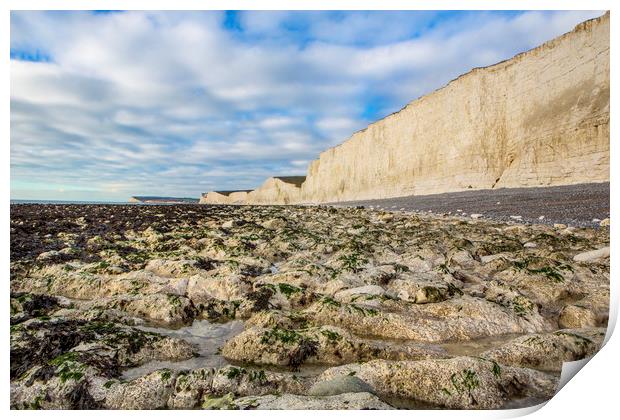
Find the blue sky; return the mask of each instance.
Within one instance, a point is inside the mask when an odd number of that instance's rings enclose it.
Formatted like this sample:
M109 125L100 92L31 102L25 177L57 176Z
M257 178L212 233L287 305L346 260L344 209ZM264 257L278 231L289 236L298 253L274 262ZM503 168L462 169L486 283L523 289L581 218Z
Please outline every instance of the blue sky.
M100 200L124 201L131 195L195 196L210 190L256 188L267 176L305 174L307 166L323 150L344 141L353 133L475 67L486 66L505 59L572 29L577 23L602 14L594 11L518 12L451 11L371 12L218 12L46 12L11 12L11 198L19 199Z

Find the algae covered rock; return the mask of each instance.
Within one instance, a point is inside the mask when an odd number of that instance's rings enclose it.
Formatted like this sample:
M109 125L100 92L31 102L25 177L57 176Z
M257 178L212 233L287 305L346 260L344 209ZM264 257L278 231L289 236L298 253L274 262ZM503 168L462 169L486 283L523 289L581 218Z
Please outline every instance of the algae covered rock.
M393 408L372 394L364 392L357 393L348 393L330 396L304 396L288 394L277 396L273 395L258 397L246 397L238 399L233 403L239 408L248 409L281 410L362 410L366 409L381 410L388 410Z
M375 360L366 363L345 365L329 369L320 376L318 380L326 380L338 376L350 374L356 376L373 387L379 397L402 398L418 401L431 406L458 409L495 409L500 408L511 399L522 396L534 397L543 400L551 398L556 387L556 378L534 370L504 366L492 361L468 357L459 357L450 359L411 361L395 361Z
M166 408L168 400L173 393L176 376L175 373L169 370L159 370L127 383L116 383L110 387L105 399L106 408L129 410L160 409Z
M316 363L332 365L376 358L382 358L399 360L408 359L416 359L432 357L443 357L444 353L437 349L414 344L390 344L358 338L340 328L324 326L319 328L288 329L275 326L271 328L264 328L252 327L228 341L222 349L222 354L232 360L259 364L287 366L295 370L305 363Z
M593 355L600 347L606 331L600 328L591 329L571 330L561 330L551 333L525 335L517 338L497 348L484 352L481 357L494 360L501 364L526 367L548 371L560 371L564 362L579 360Z

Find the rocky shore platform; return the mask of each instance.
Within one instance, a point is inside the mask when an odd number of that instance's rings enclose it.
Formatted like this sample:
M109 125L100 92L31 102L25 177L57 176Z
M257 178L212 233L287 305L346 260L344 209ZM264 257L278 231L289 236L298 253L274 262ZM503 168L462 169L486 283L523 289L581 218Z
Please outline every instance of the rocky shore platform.
M589 357L599 349L605 334L609 307L609 227L588 228L500 222L488 219L335 207L216 206L32 205L11 205L11 318L10 355L11 407L17 409L380 409L407 408L494 409L524 407L542 402L554 396L563 362Z
M563 224L579 227L599 227L602 221L610 217L610 184L606 182L547 187L509 188L478 190L470 190L459 192L427 195L409 196L393 198L332 203L336 206L363 206L373 209L390 211L431 212L436 214L487 218L500 221L518 221L541 224Z

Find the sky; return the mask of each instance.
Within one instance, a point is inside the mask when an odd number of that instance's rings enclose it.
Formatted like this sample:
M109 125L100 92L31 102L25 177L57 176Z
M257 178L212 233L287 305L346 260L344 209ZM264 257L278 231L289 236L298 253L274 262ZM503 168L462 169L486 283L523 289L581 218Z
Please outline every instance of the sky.
M11 199L125 201L133 195L198 197L206 191L256 188L269 176L304 175L308 165L321 151L345 141L351 134L405 106L409 102L440 87L473 68L490 65L523 52L572 29L579 22L603 14L595 11L434 11L382 12L346 11L294 12L236 11L173 12L143 11L116 12L104 11L12 11L11 16L11 137Z

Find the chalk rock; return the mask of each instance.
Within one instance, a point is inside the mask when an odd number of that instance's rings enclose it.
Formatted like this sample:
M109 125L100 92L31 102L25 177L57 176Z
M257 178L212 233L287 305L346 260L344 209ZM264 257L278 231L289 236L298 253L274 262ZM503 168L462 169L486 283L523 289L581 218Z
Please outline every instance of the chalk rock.
M586 262L600 259L605 258L610 256L610 247L605 247L599 249L581 253L574 256L572 260L579 262Z
M555 391L556 380L553 376L529 369L501 365L492 361L469 357L456 357L451 359L391 362L393 361L375 360L365 363L344 365L328 369L319 377L319 381L349 374L356 376L374 388L378 396L411 399L437 407L459 409L486 409L501 408L508 398L529 396L544 399L550 398Z
M519 337L497 348L482 353L481 357L494 360L500 364L513 365L547 371L560 371L564 362L574 361L589 357L599 349L605 334L605 328L582 329L570 329L560 330L552 333L532 334Z
M375 295L382 296L386 293L384 289L380 286L374 285L366 285L368 286L363 286L344 290L337 292L334 296L335 299L341 301L350 300L352 297L360 295Z
M274 395L254 397L246 397L235 400L235 404L240 408L250 408L270 410L360 410L364 409L387 410L393 408L375 396L369 393L361 392L359 393L349 393L331 396L320 397L286 394L279 396Z
M316 383L309 389L309 395L318 396L325 396L336 395L346 393L367 392L372 394L376 393L370 385L353 375L341 375L328 380Z
M594 310L587 307L575 305L567 305L562 310L558 321L560 328L577 328L594 327L598 325L597 316Z

